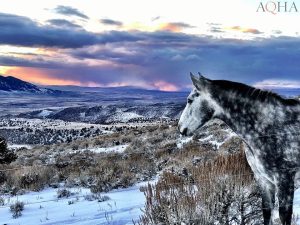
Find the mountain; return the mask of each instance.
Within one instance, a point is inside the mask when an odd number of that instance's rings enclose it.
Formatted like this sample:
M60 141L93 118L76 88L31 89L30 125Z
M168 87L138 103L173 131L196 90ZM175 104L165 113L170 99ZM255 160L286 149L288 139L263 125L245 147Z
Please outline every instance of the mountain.
M62 94L62 91L49 89L47 88L42 88L30 83L24 81L19 79L12 76L6 76L8 77L2 76L0 74L0 92L5 94L6 93L18 93L27 94L25 93L32 94L50 94L48 95Z
M72 107L57 109L49 109L37 110L20 114L16 117L32 119L38 118L41 119L57 119L65 121L76 122L99 123L104 124L108 124L122 122L142 122L157 121L161 119L178 119L186 103L182 102L174 103L175 102L161 103L132 103L128 102L124 103L105 105L101 105L89 107L87 106L76 107Z

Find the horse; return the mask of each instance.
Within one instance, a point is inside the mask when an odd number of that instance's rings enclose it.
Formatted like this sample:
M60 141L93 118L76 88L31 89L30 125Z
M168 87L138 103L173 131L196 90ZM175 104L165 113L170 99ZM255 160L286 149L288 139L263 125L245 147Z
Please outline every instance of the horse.
M223 121L239 136L243 139L247 147L245 151L246 157L261 191L264 225L272 225L275 205L275 196L277 196L279 205L279 215L282 225L291 225L292 219L295 176L300 166L300 140L297 134L300 123L300 101L293 99L288 99L270 91L263 90L249 86L245 84L226 80L213 80L206 78L200 74L199 78L191 73L191 79L194 87L187 99L187 103L182 113L178 123L178 128L181 134L187 136L192 136L198 128L202 127L207 121L214 119L219 119Z

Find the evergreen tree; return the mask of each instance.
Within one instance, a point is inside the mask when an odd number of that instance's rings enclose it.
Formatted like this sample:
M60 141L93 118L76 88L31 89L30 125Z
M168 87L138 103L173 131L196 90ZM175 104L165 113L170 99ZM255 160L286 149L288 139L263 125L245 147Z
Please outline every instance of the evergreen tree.
M5 139L1 137L0 138L0 164L8 164L17 159L17 155L13 152L9 150L8 151L7 144L7 143Z

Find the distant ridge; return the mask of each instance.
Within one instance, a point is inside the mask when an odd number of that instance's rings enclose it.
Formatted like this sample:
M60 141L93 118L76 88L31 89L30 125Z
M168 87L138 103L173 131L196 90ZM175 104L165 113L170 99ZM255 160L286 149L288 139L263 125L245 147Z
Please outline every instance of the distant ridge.
M122 91L126 92L130 91L131 92L167 92L169 91L163 91L155 89L149 89L137 86L127 86L107 87L87 87L83 86L67 85L48 85L43 87L48 88L55 90L67 91L78 92L100 92L115 91L122 92ZM186 91L175 91L178 92L188 92Z

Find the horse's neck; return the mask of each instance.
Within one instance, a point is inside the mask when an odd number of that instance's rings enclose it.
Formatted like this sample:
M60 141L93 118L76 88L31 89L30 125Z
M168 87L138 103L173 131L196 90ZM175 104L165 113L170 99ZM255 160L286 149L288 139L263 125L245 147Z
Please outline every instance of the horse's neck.
M278 120L279 113L281 113L279 107L270 103L263 103L249 99L245 98L237 98L226 96L224 101L221 100L219 103L225 112L219 119L221 119L226 123L237 133L243 136L253 133L266 133L269 126Z

